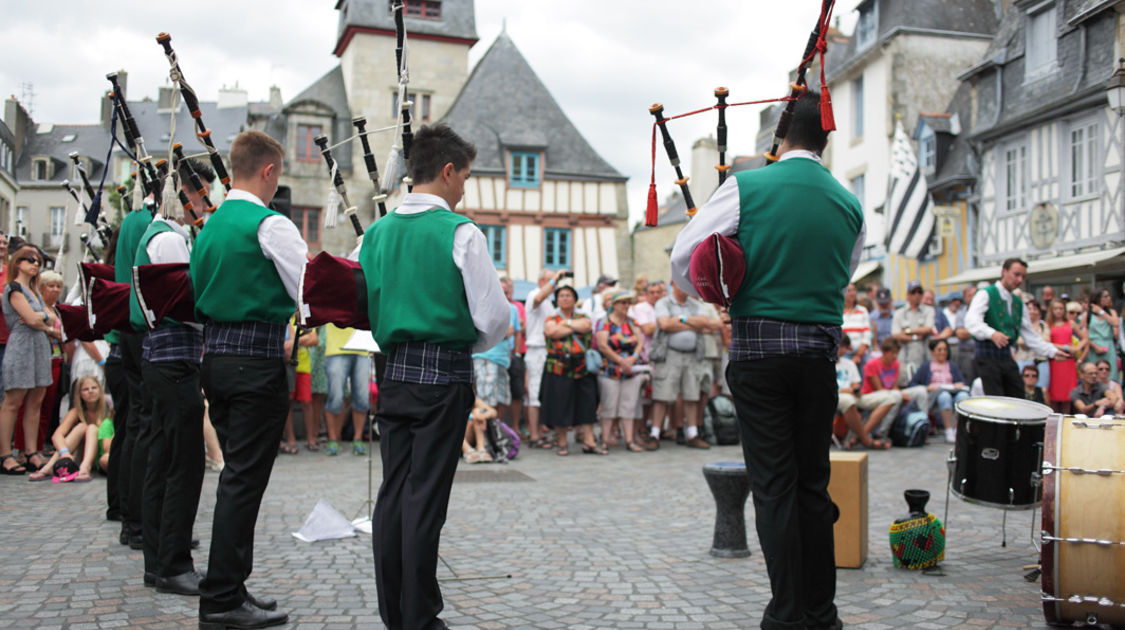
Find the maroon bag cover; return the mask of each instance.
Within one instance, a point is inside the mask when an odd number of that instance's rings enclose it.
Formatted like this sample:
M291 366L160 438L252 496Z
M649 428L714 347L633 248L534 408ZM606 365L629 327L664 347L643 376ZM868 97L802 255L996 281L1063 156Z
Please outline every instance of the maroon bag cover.
M194 296L188 263L170 263L166 264L151 264L134 267L134 284L143 311L149 311L152 316L151 321L146 321L151 329L168 317L182 323L197 322L194 307Z
M370 325L367 313L367 292L363 272L358 262L334 256L326 252L321 252L306 264L300 280L299 293L302 299L298 309L298 321L302 327L313 328L328 323L341 327L369 330Z
M76 339L80 341L94 341L103 337L96 333L90 328L87 311L85 305L74 305L58 303L55 307L59 314L62 324L65 337L67 341Z
M129 299L131 298L131 289L128 284L109 281L94 277L91 281L87 299L87 310L91 327L95 333L102 335L112 330L118 330L128 332L135 332L130 323Z
M695 247L689 265L689 277L698 294L704 301L727 308L741 286L746 270L744 251L737 240L714 232Z

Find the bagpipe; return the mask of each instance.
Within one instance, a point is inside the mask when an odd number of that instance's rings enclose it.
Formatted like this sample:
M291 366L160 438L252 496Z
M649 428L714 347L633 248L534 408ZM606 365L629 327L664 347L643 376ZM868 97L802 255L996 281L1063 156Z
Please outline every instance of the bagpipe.
M669 121L717 110L716 142L719 162L714 166L719 174L719 185L724 183L731 168L726 159L728 132L726 110L731 107L779 102L786 103L777 123L771 148L764 156L768 165L779 160L778 151L788 132L796 102L807 90L806 75L809 66L819 54L820 60L820 103L821 125L825 131L835 130L830 94L826 82L824 63L830 20L835 0L822 0L821 12L810 35L797 70L796 78L790 85L788 94L783 97L732 103L726 102L731 92L726 86L714 89L715 104L677 115L665 116L663 104L655 103L648 109L653 118L651 149L652 169L645 216L645 226L657 227L659 210L655 173L658 129L668 158L676 174L675 184L679 186L689 220L698 212L685 176L675 144L668 129ZM726 307L744 279L746 268L742 247L736 239L715 232L700 243L692 253L688 274L700 297L706 301Z

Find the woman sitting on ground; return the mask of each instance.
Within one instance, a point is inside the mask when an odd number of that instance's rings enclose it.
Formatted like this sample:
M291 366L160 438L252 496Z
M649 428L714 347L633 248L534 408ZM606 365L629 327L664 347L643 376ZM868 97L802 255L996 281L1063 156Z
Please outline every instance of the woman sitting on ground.
M468 463L485 463L493 461L491 456L487 451L485 433L487 426L487 421L497 417L497 409L484 403L480 398L476 398L473 409L470 415L462 445L463 458Z
M953 415L953 408L956 403L969 397L969 392L964 382L964 378L957 364L949 361L949 349L948 342L942 338L929 342L933 359L922 363L919 367L910 383L910 386L925 386L930 395L930 409L936 406L939 411L945 431L945 439L947 443L955 443L956 430Z
M62 458L76 459L72 453L82 446L82 455L76 476L65 481L85 482L91 480L91 472L99 457L99 426L109 413L103 389L99 381L91 376L84 376L78 382L78 404L71 408L51 438L57 452L41 468L29 477L29 481L41 481L51 477L57 461Z

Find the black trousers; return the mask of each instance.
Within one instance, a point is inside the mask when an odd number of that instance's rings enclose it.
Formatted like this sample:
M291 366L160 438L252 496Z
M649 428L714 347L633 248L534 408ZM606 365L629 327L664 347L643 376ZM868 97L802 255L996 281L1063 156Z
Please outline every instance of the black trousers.
M133 333L121 333L122 365L128 392L128 413L125 440L121 454L122 484L119 488L122 502L126 505L124 523L129 534L133 536L142 534L142 505L144 476L147 463L148 437L146 424L147 405L145 400L146 396L141 373L142 335ZM118 426L115 422L115 432Z
M376 416L381 437L380 446L384 478L379 490L374 512L372 538L380 615L386 627L392 630L426 630L443 627L437 617L444 606L436 576L440 533L446 518L452 483L468 418L475 397L470 384L424 385L385 380L381 387Z
M201 584L200 614L224 612L239 607L245 600L245 581L251 573L253 562L254 529L261 501L269 480L283 430L289 402L284 359L278 358L204 355L200 379L210 407L210 417L218 436L225 463L219 479L206 577Z
M830 476L829 449L831 430L838 395L833 363L823 359L782 357L729 363L727 375L738 415L744 454L752 490L758 537L764 554L773 596L765 611L761 628L803 630L807 627L829 626L836 620L834 542L833 538L834 508L827 491Z
M123 521L127 521L127 501L123 498L127 496L128 486L125 482L127 475L123 474L123 454L128 432L127 428L129 413L129 391L122 359L118 358L107 358L105 366L106 385L112 397L115 406L114 433L111 444L107 472L107 515L117 514Z
M204 475L203 421L204 407L200 388L199 365L185 361L151 363L145 360L141 366L146 389L150 391L153 403L150 423L148 456L143 495L144 554L146 567L152 564L158 577L173 577L194 569L190 546Z
M991 396L1005 396L1017 398L1024 398L1024 388L1017 363L1010 357L1003 357L997 358L978 355L974 358L974 366L977 374L981 379L985 394Z

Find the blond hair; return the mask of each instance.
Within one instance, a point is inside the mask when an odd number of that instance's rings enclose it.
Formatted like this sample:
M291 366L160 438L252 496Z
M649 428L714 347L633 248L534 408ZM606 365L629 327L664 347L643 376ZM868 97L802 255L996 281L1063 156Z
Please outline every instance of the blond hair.
M75 399L75 406L78 410L79 420L85 424L89 424L87 416L90 412L94 414L93 424L100 425L101 421L107 417L109 413L108 406L105 395L105 389L98 377L92 375L89 375L78 378L73 388ZM81 398L81 391L85 383L91 382L97 385L99 390L98 398L94 402L92 407L87 407L87 403Z
M242 179L251 178L266 165L271 163L280 166L285 154L284 148L279 142L264 132L256 130L248 130L239 134L231 144L230 152L231 172L236 179Z

